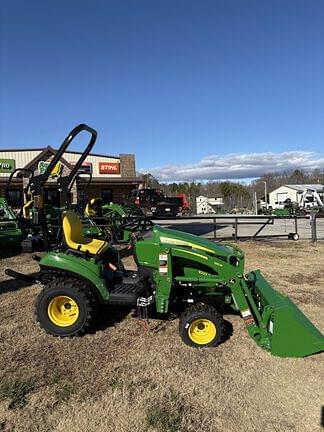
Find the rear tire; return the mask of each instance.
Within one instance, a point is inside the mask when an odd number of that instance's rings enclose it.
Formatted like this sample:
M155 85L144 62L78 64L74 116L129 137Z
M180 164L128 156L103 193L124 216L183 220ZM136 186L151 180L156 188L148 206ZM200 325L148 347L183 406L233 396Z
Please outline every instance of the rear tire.
M93 322L95 317L95 301L91 292L84 282L75 278L64 277L60 277L49 282L37 297L35 307L35 314L40 326L49 334L62 337L75 336L79 336L84 334Z
M181 315L179 325L179 332L182 339L189 346L198 348L201 347L215 347L221 343L225 332L224 322L221 314L214 308L208 305L199 303L190 307Z

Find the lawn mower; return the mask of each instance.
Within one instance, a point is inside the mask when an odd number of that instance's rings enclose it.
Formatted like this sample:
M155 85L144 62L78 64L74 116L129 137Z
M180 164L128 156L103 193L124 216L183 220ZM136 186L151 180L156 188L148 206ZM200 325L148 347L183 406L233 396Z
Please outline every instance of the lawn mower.
M0 198L0 251L17 251L20 249L22 240L29 234L33 232L32 228L24 216L28 210L28 186L23 188L25 199L27 202L25 206L21 208L20 212L17 215L10 205L10 186L15 175L30 174L30 179L33 175L33 171L24 168L22 169L18 168L12 172L8 180L4 194L4 197Z
M19 221L16 214L8 204L7 200L4 198L0 198L0 251L2 252L15 251L19 250L22 239L22 231L19 225Z
M10 215L10 224L4 225L0 229L2 239L8 250L17 250L22 249L23 252L30 252L43 250L47 250L44 244L39 221L34 219L37 211L34 206L34 201L31 186L34 174L30 169L22 168L18 168L11 173L8 180L5 191L5 198L1 200L3 208L6 202L6 214ZM66 202L66 207L56 207L50 204L44 203L43 213L46 220L47 242L48 245L60 241L61 216L63 211L71 207L70 199L70 193L78 174L70 177L72 178L64 196L64 202ZM16 175L20 176L28 174L29 180L24 190L25 203L17 214L12 209L8 203L10 203L10 191L12 182ZM102 230L97 225L88 218L82 217L82 225L83 233L87 236L99 237L102 236ZM52 172L48 172L48 176L44 174L41 179L42 185L45 184ZM17 227L17 233L13 235L14 223ZM5 228L10 226L10 232L6 233ZM4 241L7 237L8 242Z
M130 241L130 235L134 232L141 231L145 231L154 225L151 220L141 212L134 212L133 208L115 203L104 203L100 197L90 199L85 208L84 214L91 219L97 224L107 226L110 232L111 240L115 243L124 243Z
M136 272L128 271L123 268L117 253L107 241L84 238L80 219L75 212L68 210L63 213L63 224L64 241L61 246L41 257L35 257L41 267L37 276L26 275L7 269L6 274L16 278L27 279L38 283L43 287L36 300L36 318L42 328L50 335L64 337L82 335L87 332L100 314L105 313L101 305L111 305L117 308L126 305L137 307L140 317L147 317L153 312L162 317L175 313L180 313L179 332L182 339L187 345L194 347L216 347L227 337L222 313L228 308L242 315L248 333L259 346L275 355L283 357L304 357L324 350L324 337L288 297L274 290L258 270L245 274L244 269L244 253L236 246L224 246L200 237L154 225L151 230L131 236L134 258L138 268ZM68 136L62 145L63 149L80 131L88 131L91 135L90 143L96 140L96 131L88 126L79 124ZM38 189L39 200L34 205L41 205L42 190Z

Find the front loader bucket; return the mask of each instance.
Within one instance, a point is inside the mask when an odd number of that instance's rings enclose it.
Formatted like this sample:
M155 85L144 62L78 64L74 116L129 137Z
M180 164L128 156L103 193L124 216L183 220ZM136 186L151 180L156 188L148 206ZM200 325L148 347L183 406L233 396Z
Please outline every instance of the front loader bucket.
M319 352L324 351L324 337L320 332L292 301L289 297L280 293L272 288L259 271L254 271L249 274L248 284L254 298L258 298L257 307L259 312L258 316L261 317L261 323L255 323L259 326L267 330L269 341L268 348L273 355L284 357L304 357Z

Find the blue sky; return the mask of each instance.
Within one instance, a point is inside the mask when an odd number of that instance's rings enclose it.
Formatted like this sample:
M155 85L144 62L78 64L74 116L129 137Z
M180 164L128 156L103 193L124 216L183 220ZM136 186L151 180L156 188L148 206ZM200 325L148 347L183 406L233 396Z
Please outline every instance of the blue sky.
M103 1L89 0L27 1L6 0L1 3L0 148L21 147L58 146L68 131L78 122L86 122L99 131L95 152L109 154L136 153L137 169L149 170L162 180L181 180L254 177L270 170L324 167L324 2L320 0L275 0L173 1L165 0Z

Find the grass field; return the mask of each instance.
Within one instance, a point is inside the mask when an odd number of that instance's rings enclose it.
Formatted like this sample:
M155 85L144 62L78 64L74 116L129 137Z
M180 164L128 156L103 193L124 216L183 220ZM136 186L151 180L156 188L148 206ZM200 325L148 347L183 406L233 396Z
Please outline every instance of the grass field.
M183 344L178 334L178 320L162 321L152 320L147 328L132 317L132 312L126 309L117 313L110 309L101 330L83 337L61 340L47 335L36 326L33 311L33 303L39 290L38 286L22 287L21 283L9 280L3 273L6 267L29 273L37 271L37 265L27 254L0 260L0 431L24 432L29 431L165 432L290 431L320 431L321 407L324 403L324 353L301 359L284 359L274 357L259 348L247 335L242 318L235 315L226 315L229 338L216 349L192 349ZM324 244L312 246L307 242L245 242L240 245L246 254L247 270L259 268L274 287L287 293L320 330L324 333ZM126 266L134 268L132 259L126 258Z

